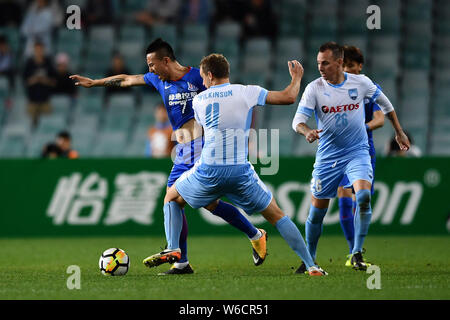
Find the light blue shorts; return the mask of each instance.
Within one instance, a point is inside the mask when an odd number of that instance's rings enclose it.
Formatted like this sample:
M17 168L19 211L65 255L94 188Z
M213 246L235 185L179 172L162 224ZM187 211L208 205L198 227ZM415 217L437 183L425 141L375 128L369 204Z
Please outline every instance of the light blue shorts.
M192 169L182 174L180 178L175 182L175 186L178 192L189 205L194 208L201 208L224 196L228 197L234 204L241 208L248 214L262 211L267 208L272 199L272 194L265 184L259 178L253 167L250 163L240 165L224 166L212 166L197 162Z
M373 179L373 172L370 155L369 154L361 153L352 158L344 160L340 160L333 162L325 162L314 165L314 169L312 174L311 187L311 192L314 197L318 199L330 199L336 197L337 189L345 175L348 177L348 186L351 186L356 180L365 180L372 183Z

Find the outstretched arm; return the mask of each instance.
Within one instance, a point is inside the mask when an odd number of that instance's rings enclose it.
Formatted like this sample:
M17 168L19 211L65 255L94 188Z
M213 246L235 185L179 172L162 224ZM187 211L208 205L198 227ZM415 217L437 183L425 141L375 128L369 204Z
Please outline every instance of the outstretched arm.
M401 150L405 151L409 150L410 146L410 142L408 138L404 132L401 126L395 111L392 105L387 97L382 93L377 97L376 101L383 111L388 119L389 119L395 132L395 138Z
M291 82L284 90L280 91L269 91L267 95L266 102L267 104L280 105L289 105L294 103L298 95L300 87L301 80L303 76L304 71L302 65L296 60L288 61L289 72L292 78Z
M75 80L75 86L81 86L88 88L98 86L123 87L127 87L145 85L144 74L136 75L129 75L121 74L105 78L99 79L92 79L78 75L71 75L69 79Z
M373 130L372 131L381 127L384 125L384 117L385 119L383 112L380 110L378 110L373 113L373 119L366 123L367 126L369 130Z

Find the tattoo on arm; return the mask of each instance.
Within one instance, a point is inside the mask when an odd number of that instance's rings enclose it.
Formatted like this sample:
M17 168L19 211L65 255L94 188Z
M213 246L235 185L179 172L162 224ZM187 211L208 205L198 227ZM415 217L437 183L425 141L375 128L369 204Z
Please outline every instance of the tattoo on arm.
M106 80L104 84L104 85L110 87L121 87L121 82L122 84L123 79L119 78L112 78L114 79Z

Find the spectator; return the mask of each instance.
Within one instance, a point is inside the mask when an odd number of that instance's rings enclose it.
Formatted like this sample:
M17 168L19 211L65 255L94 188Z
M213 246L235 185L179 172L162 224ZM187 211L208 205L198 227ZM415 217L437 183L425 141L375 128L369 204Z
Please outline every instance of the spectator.
M211 22L215 24L231 20L231 21L240 22L243 17L243 13L242 9L246 1L240 0L215 0L213 18L212 16Z
M21 27L21 33L26 37L25 56L27 57L31 56L33 52L33 46L37 39L44 44L45 47L50 53L52 44L51 41L52 29L55 23L55 18L52 9L49 5L47 0L35 0L30 6L26 14Z
M49 101L52 90L55 85L54 72L51 61L48 57L45 56L45 50L44 45L40 42L36 42L34 45L34 51L33 56L27 59L24 69L23 76L24 82L26 89L28 101L28 109L34 125L36 125L41 113L48 113L52 110Z
M148 132L148 141L146 153L147 156L156 158L169 157L175 144L172 140L172 129L164 104L160 104L156 107L155 114L155 118L156 122L154 126L151 127Z
M9 88L11 91L14 87L14 73L13 56L11 52L9 44L7 39L4 35L0 35L0 75L2 75L6 76L9 82Z
M83 16L84 24L88 27L92 25L107 24L112 24L114 15L113 4L111 0L88 0L85 7L83 11Z
M419 147L415 145L411 136L408 132L404 131L407 136L409 139L411 145L408 151L404 151L399 148L398 144L395 139L395 136L390 140L386 146L386 152L387 156L400 157L418 157L422 156L422 152Z
M59 53L55 59L56 70L55 77L56 83L54 88L53 93L58 94L66 94L74 98L77 92L77 88L74 83L69 77L73 72L69 68L70 60L69 56L65 53Z
M62 151L60 147L56 144L52 142L47 144L43 147L43 150L41 156L42 158L46 158L51 159L60 158L61 156Z
M141 23L147 26L151 26L156 23L176 23L178 18L181 5L181 0L149 0L148 3L147 10L140 12L136 13L136 21Z
M72 149L71 142L72 141L70 133L67 131L62 131L57 135L56 140L56 144L61 150L60 158L76 159L79 158L79 154L76 150Z
M125 65L123 58L120 54L115 54L112 58L111 62L111 66L107 73L106 77L108 77L121 74L131 74L131 73ZM105 88L107 97L108 96L117 93L124 93L131 92L133 88L129 87L114 87L110 86Z
M277 33L277 25L276 23L277 19L273 10L271 0L251 0L244 9L245 14L242 21L241 21L243 29L243 34L246 38L257 37L270 37L273 41Z
M189 23L208 24L210 12L209 12L211 4L210 6L209 0L187 0L189 1L184 1L181 10L181 16L185 23Z
M16 0L0 0L0 26L6 26L10 25L15 26L19 26L22 20L23 4L24 1Z

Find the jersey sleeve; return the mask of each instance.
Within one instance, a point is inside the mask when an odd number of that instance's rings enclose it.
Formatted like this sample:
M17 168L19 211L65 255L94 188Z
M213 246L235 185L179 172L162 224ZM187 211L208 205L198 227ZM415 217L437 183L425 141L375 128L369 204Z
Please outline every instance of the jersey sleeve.
M313 113L316 106L316 98L315 93L314 86L311 82L305 89L305 90L302 96L297 109L297 113L301 113L305 115L309 118L311 117Z
M380 87L373 82L372 81L371 79L364 75L362 75L362 79L364 90L365 88L365 93L364 97L368 98L372 101L375 101L382 92Z
M158 79L156 75L153 73L147 72L149 73L144 74L144 79L145 83L151 87L156 88L155 82L155 78Z
M259 86L255 85L249 85L244 87L244 97L247 103L248 108L250 109L255 106L257 105L261 106L265 105L268 92L267 90Z
M292 127L295 132L296 128L299 123L306 123L311 116L313 115L316 104L316 100L314 87L311 82L305 89L300 101L295 115L292 123Z
M196 107L198 103L198 99L196 95L192 101L192 108L194 112L194 116L195 120L198 124L202 125L202 124L199 117L198 116L197 109Z

